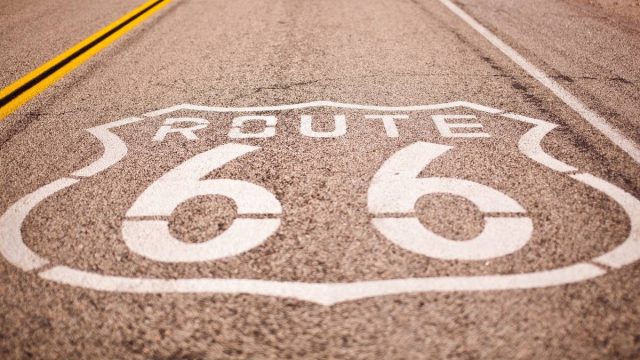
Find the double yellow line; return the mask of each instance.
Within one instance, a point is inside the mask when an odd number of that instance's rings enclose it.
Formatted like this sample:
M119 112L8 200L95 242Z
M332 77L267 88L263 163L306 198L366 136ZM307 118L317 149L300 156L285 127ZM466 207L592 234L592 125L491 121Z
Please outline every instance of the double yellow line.
M117 20L31 72L7 87L0 91L0 121L28 101L84 62L129 31L148 17L169 3L172 0L150 0Z

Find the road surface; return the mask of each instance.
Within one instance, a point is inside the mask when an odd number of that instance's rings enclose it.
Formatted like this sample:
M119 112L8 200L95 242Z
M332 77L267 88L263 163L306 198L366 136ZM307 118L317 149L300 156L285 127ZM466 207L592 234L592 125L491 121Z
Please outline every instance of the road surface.
M640 357L640 36L638 13L612 8L608 2L538 0L525 2L477 0L239 1L172 0L159 8L64 74L41 88L0 122L0 357L7 359L224 359L228 358L461 359L591 359ZM3 1L0 28L0 87L5 88L144 2L45 1Z

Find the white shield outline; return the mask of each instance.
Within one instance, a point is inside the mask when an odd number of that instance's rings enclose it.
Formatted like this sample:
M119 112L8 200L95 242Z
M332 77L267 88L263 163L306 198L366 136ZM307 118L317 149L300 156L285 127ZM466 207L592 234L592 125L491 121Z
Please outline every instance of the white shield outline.
M183 104L147 113L140 117L127 118L91 128L87 130L103 144L104 152L100 158L87 166L72 173L70 177L64 177L43 186L12 204L0 218L0 252L8 262L25 271L36 270L48 264L47 260L36 254L24 244L21 232L22 223L30 212L40 202L58 191L71 186L106 169L119 162L127 153L127 145L110 129L181 110L192 110L212 112L254 112L277 111L319 107L331 107L357 110L394 111L411 111L449 109L459 107L489 113L534 126L519 138L518 148L525 156L557 172L562 173L607 195L619 204L629 217L630 229L628 237L616 248L591 260L551 270L517 274L412 278L360 281L345 283L314 283L245 279L225 279L205 278L183 279L137 278L104 275L63 266L55 266L42 270L37 274L41 278L69 285L104 291L139 293L199 293L250 294L293 298L328 306L341 302L377 296L407 293L449 291L479 291L540 288L574 283L604 275L609 270L628 265L640 259L640 201L624 190L604 180L587 173L579 173L577 169L545 153L541 146L542 139L558 125L552 123L464 101L430 105L391 107L350 104L327 101L317 101L306 103L260 107L212 107Z

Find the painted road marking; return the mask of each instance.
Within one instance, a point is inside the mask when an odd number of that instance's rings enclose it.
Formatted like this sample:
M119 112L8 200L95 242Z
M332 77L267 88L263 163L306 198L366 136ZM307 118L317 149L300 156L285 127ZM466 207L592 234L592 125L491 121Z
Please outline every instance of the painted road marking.
M255 107L229 107L207 106L188 104L182 104L146 113L144 116L153 117L183 110L201 111L208 112L228 112L232 113L239 112L259 112L278 111L295 110L327 106L325 107L358 110L368 110L388 112L399 111L413 111L444 110L457 108L461 107L493 114L501 113L503 111L498 109L465 101L457 101L445 103L427 105L407 106L393 106L361 105L335 102L323 100L303 103L267 106Z
M127 146L118 136L110 132L109 129L137 122L144 119L133 117L124 119L118 121L88 129L88 131L100 141L104 148L104 152L100 158L96 161L83 168L78 170L71 174L72 176L81 177L90 177L110 167L122 159L127 153Z
M172 0L150 0L69 49L0 91L0 121L35 96L53 84L65 75L86 61L101 50L128 32L145 19L168 4Z
M149 186L137 199L127 213L126 217L169 216L182 203L194 197L206 195L220 195L231 199L236 203L238 215L261 214L277 215L282 213L282 207L274 195L263 187L246 181L223 179L200 180L209 173L244 155L260 149L257 147L232 143L219 146L191 158L168 172ZM170 234L168 220L127 220L123 223L122 232L125 243L133 252L153 260L164 262L186 262L209 261L240 254L261 244L279 228L280 220L275 218L247 219L237 218L226 231L214 238L201 243L191 244L180 241Z
M549 89L566 104L579 114L589 123L597 129L616 145L630 156L636 163L640 163L640 148L632 141L616 129L602 117L590 109L581 101L565 89L558 83L547 75L540 69L528 61L510 46L505 43L485 27L456 5L449 0L440 0L445 6L485 38L529 74Z
M373 214L413 214L416 202L424 195L437 193L454 195L465 198L475 204L482 213L524 213L525 211L520 204L505 194L488 186L467 180L441 177L419 178L419 174L435 159L451 150L451 146L422 142L416 142L399 150L384 162L373 178L368 191L368 211ZM448 260L478 260L504 256L519 250L529 241L533 232L533 223L528 217L500 217L486 216L483 231L475 238L462 241L449 240L428 230L415 216L403 217L390 217L386 216L372 219L372 223L376 229L397 245L407 250L430 257Z
M420 109L457 114L462 110L471 109L532 126L519 138L517 149L528 158L561 175L604 194L617 203L630 221L630 232L618 246L604 254L572 264L553 269L511 274L424 277L330 283L326 282L275 281L258 279L206 278L167 279L161 278L111 276L54 264L50 267L42 268L48 262L27 247L22 238L22 224L32 209L59 190L80 186L84 179L62 178L45 185L14 203L0 218L0 234L9 234L0 238L0 253L11 263L24 271L39 268L41 278L69 285L104 291L139 293L204 293L249 294L295 298L324 305L382 295L438 291L479 291L540 288L574 283L597 277L640 260L640 201L619 187L587 173L575 174L576 169L544 152L539 142L557 126L545 121L465 102L407 107L379 107L321 101L312 103L252 108L226 108L229 113L245 112L249 113L334 106L339 109L353 109L392 113L395 119L399 112ZM487 186L455 178L416 177L433 161L454 150L456 145L449 146L418 141L408 145L380 164L378 172L371 181L368 205L374 227L380 227L375 222L391 212L406 216L389 219L413 219L415 197L425 192L448 192L468 198L489 218L522 221L517 227L507 226L509 235L519 234L518 239L500 243L488 238L481 247L468 243L475 249L471 253L466 249L452 249L449 239L426 239L432 243L429 249L420 248L416 238L398 240L395 230L382 229L381 233L391 241L411 251L438 258L468 259L481 253L483 259L516 251L528 241L531 223L523 206L502 192ZM201 194L225 194L237 202L238 213L269 214L275 217L249 220L275 220L279 223L282 210L279 200L266 188L240 180L220 179L201 180L211 169L220 167L240 156L259 149L251 145L225 144L196 155L170 171L150 185L138 198L126 214L125 223L145 222L140 217L167 216L182 201ZM127 155L127 146L112 129L143 121L158 120L148 116L121 120L88 129L104 146L104 154L92 164L74 173L78 176L90 177L113 166ZM130 231L123 228L125 242L153 239L161 243L146 243L132 251L163 261L201 261L200 254L181 244L176 248L162 246L162 236L141 237L136 233L155 234L154 226L146 229ZM212 247L204 250L209 260L212 253L227 251L227 255L245 251L263 241L263 236L249 227L243 231L241 248L223 249ZM164 115L187 108L219 113L222 108L181 105L153 112ZM243 198L246 184L259 190L266 201L256 201ZM396 195L390 197L388 184L396 178L403 182L401 191L390 191ZM397 233L401 233L408 227L401 224ZM487 141L482 138L472 138L466 141ZM230 182L237 182L243 190L234 187ZM164 222L159 233L167 233ZM271 114L263 114L274 124ZM272 227L268 232L276 232L276 222ZM415 222L409 228L424 225ZM374 119L385 119L379 113ZM486 222L484 231L492 226ZM321 138L316 141L336 141ZM160 253L149 253L160 248ZM365 117L361 121L372 121Z
M57 266L38 274L41 278L68 285L102 291L136 293L146 294L151 293L209 293L232 294L250 294L292 298L328 306L342 302L372 297L407 293L430 292L479 291L523 289L529 289L563 285L587 280L604 275L606 271L596 266L584 262L552 270L521 274L474 276L461 276L362 281L347 283L313 283L242 279L215 279L211 278L169 279L135 278L105 275L73 269L66 266Z
M38 268L46 265L48 261L42 258L29 249L22 240L21 226L29 213L36 205L54 193L72 185L80 180L65 178L61 178L42 187L28 195L22 198L7 209L0 219L0 233L2 237L0 244L0 252L10 263L19 268L26 271Z
M475 120L478 118L474 115L431 115L431 119L440 135L445 138L488 138L492 135L481 131L483 125ZM275 115L244 115L233 118L228 137L234 139L271 138L276 136L278 119ZM196 131L206 129L211 123L208 119L186 117L184 118L167 118L162 126L158 130L154 136L152 141L163 142L171 133L180 135L188 140L199 140L200 138ZM316 138L334 138L341 137L347 134L347 119L345 114L334 114L334 130L320 132L313 130L314 115L301 114L300 119L300 134L305 137ZM405 114L399 115L398 114L390 115L364 114L364 119L381 120L387 137L396 138L400 136L395 120L416 120ZM243 125L256 122L263 125L262 130L257 132L243 132ZM196 124L192 126L184 126L185 123ZM216 123L216 127L221 126Z

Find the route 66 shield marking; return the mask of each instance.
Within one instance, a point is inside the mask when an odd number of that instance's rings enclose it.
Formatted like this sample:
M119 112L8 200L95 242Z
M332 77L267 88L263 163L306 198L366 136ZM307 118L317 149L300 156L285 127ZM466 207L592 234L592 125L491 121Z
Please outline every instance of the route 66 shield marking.
M557 126L553 123L462 101L443 104L397 107L368 106L321 101L309 103L266 107L231 108L179 105L87 129L105 147L102 156L87 166L37 189L11 205L0 218L0 252L11 264L25 271L37 270L41 278L78 287L106 291L138 293L241 293L294 298L326 305L368 297L406 293L441 291L481 291L538 288L574 283L590 279L632 263L640 258L640 201L617 186L556 159L544 151L540 142ZM204 148L157 177L124 209L113 210L120 214L120 239L134 256L151 262L176 264L215 263L247 254L274 243L286 231L298 229L289 224L288 217L316 226L313 215L298 209L306 204L290 201L306 191L303 184L292 184L286 174L274 173L275 181L255 171L250 180L240 178L254 165L266 174L269 161L292 153L309 154L319 163L299 161L296 165L310 172L297 175L299 179L315 176L314 185L323 184L316 172L338 185L348 204L337 204L329 188L326 201L316 201L340 226L352 226L358 230L346 235L352 242L363 244L374 237L401 256L475 264L507 257L526 251L533 238L548 236L538 234L546 224L533 216L516 189L502 188L466 177L462 168L447 161L470 159L467 165L483 169L483 159L454 157L458 153L474 154L477 149L491 149L496 142L505 142L495 152L512 150L510 155L527 164L526 175L540 172L602 194L615 203L629 220L629 231L615 246L602 254L550 269L512 273L488 274L459 274L351 279L347 281L218 277L173 278L109 275L64 264L53 264L27 246L23 238L23 224L31 211L63 190L73 191L89 180L119 169L130 155L130 145L117 134L121 129L153 123L158 125L147 142L158 149L171 142L204 143ZM175 237L169 219L180 205L197 196L219 195L234 201L236 217L222 233L200 243L189 243ZM482 230L462 241L430 229L417 215L416 204L423 197L439 193L464 199L482 214ZM307 241L329 241L335 232L328 225L318 238ZM359 150L373 155L377 162L359 159ZM335 205L346 211L344 221L330 209ZM223 178L225 169L233 166L237 178ZM316 123L320 117L331 120L319 131ZM259 163L251 162L263 152L270 152ZM215 135L207 139L208 130L214 128Z

